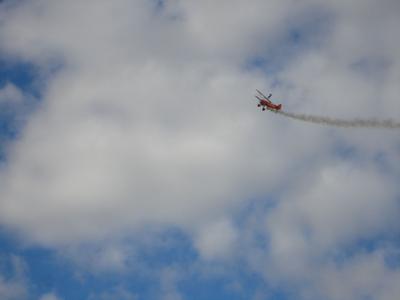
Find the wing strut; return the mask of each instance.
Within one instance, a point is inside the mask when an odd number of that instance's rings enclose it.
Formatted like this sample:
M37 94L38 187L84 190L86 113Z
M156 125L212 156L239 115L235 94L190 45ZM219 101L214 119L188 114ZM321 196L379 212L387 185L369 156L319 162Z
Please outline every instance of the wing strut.
M257 89L255 90L266 100L270 100L270 97L273 95L271 94L270 93L268 97L267 97L260 91Z

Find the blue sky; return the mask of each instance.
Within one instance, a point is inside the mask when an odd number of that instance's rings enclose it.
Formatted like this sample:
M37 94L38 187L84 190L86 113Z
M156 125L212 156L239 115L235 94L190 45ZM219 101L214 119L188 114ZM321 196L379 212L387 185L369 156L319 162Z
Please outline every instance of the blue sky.
M151 1L60 1L1 1L0 9L0 298L8 300L115 299L153 299L172 300L195 299L313 300L366 299L395 300L400 292L400 158L400 140L396 129L338 128L302 122L258 110L253 96L255 89L273 93L273 102L282 103L284 111L312 114L350 120L359 118L399 120L400 42L393 38L390 29L399 28L400 7L397 1L262 1L183 1L179 0Z

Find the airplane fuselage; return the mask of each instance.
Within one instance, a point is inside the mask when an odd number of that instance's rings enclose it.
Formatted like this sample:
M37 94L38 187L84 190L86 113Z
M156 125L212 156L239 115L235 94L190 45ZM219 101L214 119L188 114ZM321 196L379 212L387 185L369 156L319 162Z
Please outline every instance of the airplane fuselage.
M259 99L259 102L258 107L262 107L264 111L266 109L267 109L271 110L276 111L280 110L282 106L281 104L277 105L262 99Z

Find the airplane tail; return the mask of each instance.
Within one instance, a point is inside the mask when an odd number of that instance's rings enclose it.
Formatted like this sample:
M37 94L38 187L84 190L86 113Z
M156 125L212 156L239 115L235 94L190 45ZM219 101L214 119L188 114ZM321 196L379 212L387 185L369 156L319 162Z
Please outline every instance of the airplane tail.
M277 106L277 110L280 110L282 106L282 104L280 104Z

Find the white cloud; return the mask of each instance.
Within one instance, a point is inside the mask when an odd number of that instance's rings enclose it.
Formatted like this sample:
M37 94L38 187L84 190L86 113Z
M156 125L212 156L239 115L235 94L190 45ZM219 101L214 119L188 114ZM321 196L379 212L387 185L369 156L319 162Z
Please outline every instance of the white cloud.
M398 284L400 279L400 272L395 270L390 270L386 265L384 261L384 257L382 252L367 254L361 254L347 262L341 266L330 266L321 274L320 285L321 293L330 295L330 299L344 299L342 298L361 299L368 297L374 299L393 300L398 297L399 288Z
M369 297L376 299L395 299L396 281L400 273L397 269L393 269L384 261L388 251L385 245L378 241L373 251L361 245L363 241L375 242L377 237L382 238L399 235L397 216L399 212L396 190L397 183L374 169L340 163L321 170L311 178L305 179L300 190L293 190L290 195L268 214L266 234L269 242L267 254L258 261L265 261L261 266L256 266L270 281L279 282L284 279L300 287L305 299L341 299L345 298L358 299Z
M25 299L26 295L26 288L25 284L17 280L13 280L13 279L9 280L5 279L1 276L0 277L0 295L1 299L8 300L12 300Z
M90 300L94 299L103 300L111 300L115 299L128 300L134 300L138 299L137 295L134 294L130 292L124 288L120 286L110 289L110 291L106 291L99 294L91 294L88 299Z
M209 224L200 230L195 240L195 244L200 254L206 259L224 259L235 253L235 249L237 249L236 241L237 237L237 233L236 230L231 223L227 220L223 219L218 221L214 223Z
M9 156L9 168L3 172L2 221L21 229L35 240L48 243L60 243L93 238L102 238L122 228L136 228L145 222L165 223L196 227L223 214L227 207L232 207L244 199L265 192L281 179L289 165L286 158L274 154L282 150L272 140L280 140L281 133L273 119L254 115L254 106L249 104L249 94L263 82L258 74L244 73L232 64L216 64L206 56L192 57L181 56L178 47L184 47L190 53L196 53L198 47L193 45L184 30L184 24L157 15L141 2L137 2L132 15L128 14L132 6L123 0L110 10L109 4L100 5L87 17L84 4L71 4L43 1L39 4L27 3L7 16L2 36L8 41L8 36L19 36L17 40L10 41L7 46L27 57L41 62L54 57L47 52L60 53L65 63L64 68L52 78L44 95L43 109L33 116L21 140L16 143ZM173 40L154 48L156 39L163 35ZM84 37L79 36L87 25L96 32ZM299 156L310 149L306 145L298 154L288 150L287 156ZM152 24L145 33L134 29L147 23ZM265 139L258 139L260 126L264 127ZM28 212L26 208L29 203L36 203ZM308 139L309 133L298 133ZM113 26L107 23L111 17Z
M40 298L40 300L61 300L61 298L59 298L56 294L52 293L47 293L43 295Z
M26 299L28 292L28 288L26 278L26 268L25 263L20 257L13 255L5 257L6 256L0 256L0 298L6 300L19 300ZM3 272L3 265L9 265L9 272Z
M132 267L139 268L135 260L135 248L129 246L115 241L110 240L106 242L104 241L97 243L88 243L59 249L58 254L66 260L72 263L77 272L78 277L82 276L88 272L98 276L106 273L122 274L128 271L132 271Z
M301 234L307 235L309 239L314 239L321 247L330 247L351 240L355 237L369 237L381 232L386 232L391 228L395 228L396 221L399 208L396 198L396 182L375 170L339 163L323 169L304 185L301 190L294 190L291 199L281 205L269 221L271 227L292 229ZM284 234L277 233L277 237L284 238Z
M0 90L0 104L6 102L14 103L15 102L20 102L23 98L23 94L14 84L10 83L6 83Z
M271 198L276 205L268 211L266 225L257 223L252 228L266 231L269 252L263 253L252 242L248 254L258 254L248 259L270 280L292 279L297 283L309 269L314 295L332 299L363 297L353 292L357 287L374 286L383 278L388 282L387 295L381 290L367 292L387 300L397 291L393 284L398 278L397 272L388 270L373 253L370 261L357 257L344 267L318 262L330 254L333 249L351 245L361 238L370 238L397 230L399 160L397 132L377 131L335 130L296 122L256 111L251 98L255 88L269 89L290 110L325 114L337 117L398 117L400 46L388 28L399 28L398 1L322 1L165 1L162 10L152 6L151 1L98 1L94 7L87 1L57 1L42 0L22 2L0 13L0 49L43 67L53 64L62 66L46 83L40 110L33 114L22 136L10 149L6 166L0 173L0 219L2 224L14 228L29 240L50 245L70 245L134 234L150 224L154 226L176 226L193 234L194 243L202 257L209 259L224 258L241 240L252 239L251 235L245 236L227 220L250 199ZM129 256L122 246L100 248L93 264L100 268L123 270ZM353 268L367 269L375 267L379 272L360 283L350 280L340 289L340 275L352 277ZM255 57L265 58L266 68L278 65L279 72L266 74L256 70L242 68ZM290 35L296 30L300 41ZM312 35L311 42L306 42L306 35Z
M167 300L181 300L183 299L177 287L177 282L181 279L180 277L181 275L178 269L171 267L162 270L160 274L160 293L161 291L160 299Z

